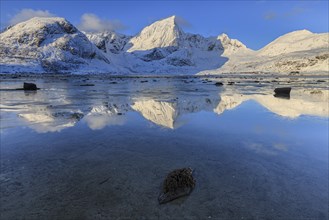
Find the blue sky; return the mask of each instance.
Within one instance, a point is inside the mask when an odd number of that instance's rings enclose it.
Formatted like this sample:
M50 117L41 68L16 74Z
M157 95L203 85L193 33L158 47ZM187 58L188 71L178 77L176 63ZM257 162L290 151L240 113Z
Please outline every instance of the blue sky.
M229 37L238 39L252 49L259 49L278 37L284 34L295 30L306 29L316 33L323 32L328 32L328 1L168 1L67 1L7 1L1 0L1 26L19 21L35 13L40 14L45 16L50 15L64 17L75 25L82 27L87 27L82 25L82 17L87 24L89 19L97 19L98 23L122 33L132 35L137 33L144 27L157 20L173 15L177 15L183 20L182 27L186 32L197 33L206 36L216 36L222 33L227 33Z

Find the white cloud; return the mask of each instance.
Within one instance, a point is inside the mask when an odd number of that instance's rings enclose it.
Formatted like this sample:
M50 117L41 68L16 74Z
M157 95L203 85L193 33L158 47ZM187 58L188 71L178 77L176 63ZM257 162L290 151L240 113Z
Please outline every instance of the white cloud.
M86 13L81 16L81 22L78 26L79 29L83 31L97 32L100 31L110 31L121 30L125 29L125 27L120 21L116 20L105 20L100 19L97 15L90 13Z
M267 12L266 14L265 12L264 19L267 20L272 20L277 18L278 16L278 14L274 12Z
M293 9L289 11L284 14L284 16L289 17L297 16L305 12L305 9L300 7L293 7L295 8L291 8Z
M12 25L16 24L20 22L28 20L34 17L54 17L55 15L51 13L47 10L35 10L26 8L21 10L15 15L10 19L9 24Z
M264 15L264 19L267 20L282 19L294 17L299 15L305 12L305 9L300 7L295 7L290 10L284 13L278 13L271 11L265 13Z

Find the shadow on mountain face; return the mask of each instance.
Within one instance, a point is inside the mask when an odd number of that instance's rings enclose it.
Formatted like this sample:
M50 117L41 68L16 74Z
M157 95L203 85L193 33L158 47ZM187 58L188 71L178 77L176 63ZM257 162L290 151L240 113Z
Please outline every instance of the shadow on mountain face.
M137 73L174 74L195 74L201 71L215 69L219 68L227 62L228 58L221 56L224 52L224 46L221 40L216 37L204 37L198 34L185 33L175 21L175 16L155 23L145 28L137 35L128 40L122 48L121 52L128 68L133 72Z
M128 67L132 72L141 73L170 74L196 74L202 71L210 70L219 68L225 64L229 59L226 57L222 57L224 50L220 48L220 46L211 45L204 48L182 47L177 46L161 47L157 47L152 49L146 50L137 50L130 52L126 49L123 53L126 59Z

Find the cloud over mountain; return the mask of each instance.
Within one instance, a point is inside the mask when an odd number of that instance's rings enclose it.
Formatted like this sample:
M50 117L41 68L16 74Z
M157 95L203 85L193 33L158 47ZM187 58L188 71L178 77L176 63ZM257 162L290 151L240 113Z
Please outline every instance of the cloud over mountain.
M35 10L27 8L24 9L20 10L19 12L10 19L9 24L12 25L28 20L34 17L53 17L56 15L51 13L47 10Z
M108 31L113 31L122 30L126 28L120 21L116 20L112 20L102 19L97 16L97 15L90 13L86 13L81 16L81 22L82 23L78 24L78 28L83 31L93 32Z

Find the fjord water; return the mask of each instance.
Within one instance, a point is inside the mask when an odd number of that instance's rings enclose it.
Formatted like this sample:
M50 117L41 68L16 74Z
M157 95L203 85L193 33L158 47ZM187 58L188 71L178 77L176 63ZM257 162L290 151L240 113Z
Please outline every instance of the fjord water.
M1 219L202 219L328 219L328 78L311 78L246 77L222 78L176 77L132 78L92 76L84 77L64 76L34 77L30 78L1 76L1 170L0 179L1 189ZM181 167L193 167L197 186L190 195L160 206L157 200L163 180L168 172ZM292 86L290 99L273 97L273 88ZM35 92L11 90L22 86L23 82L35 82L41 89ZM215 81L223 82L223 86L214 86Z

